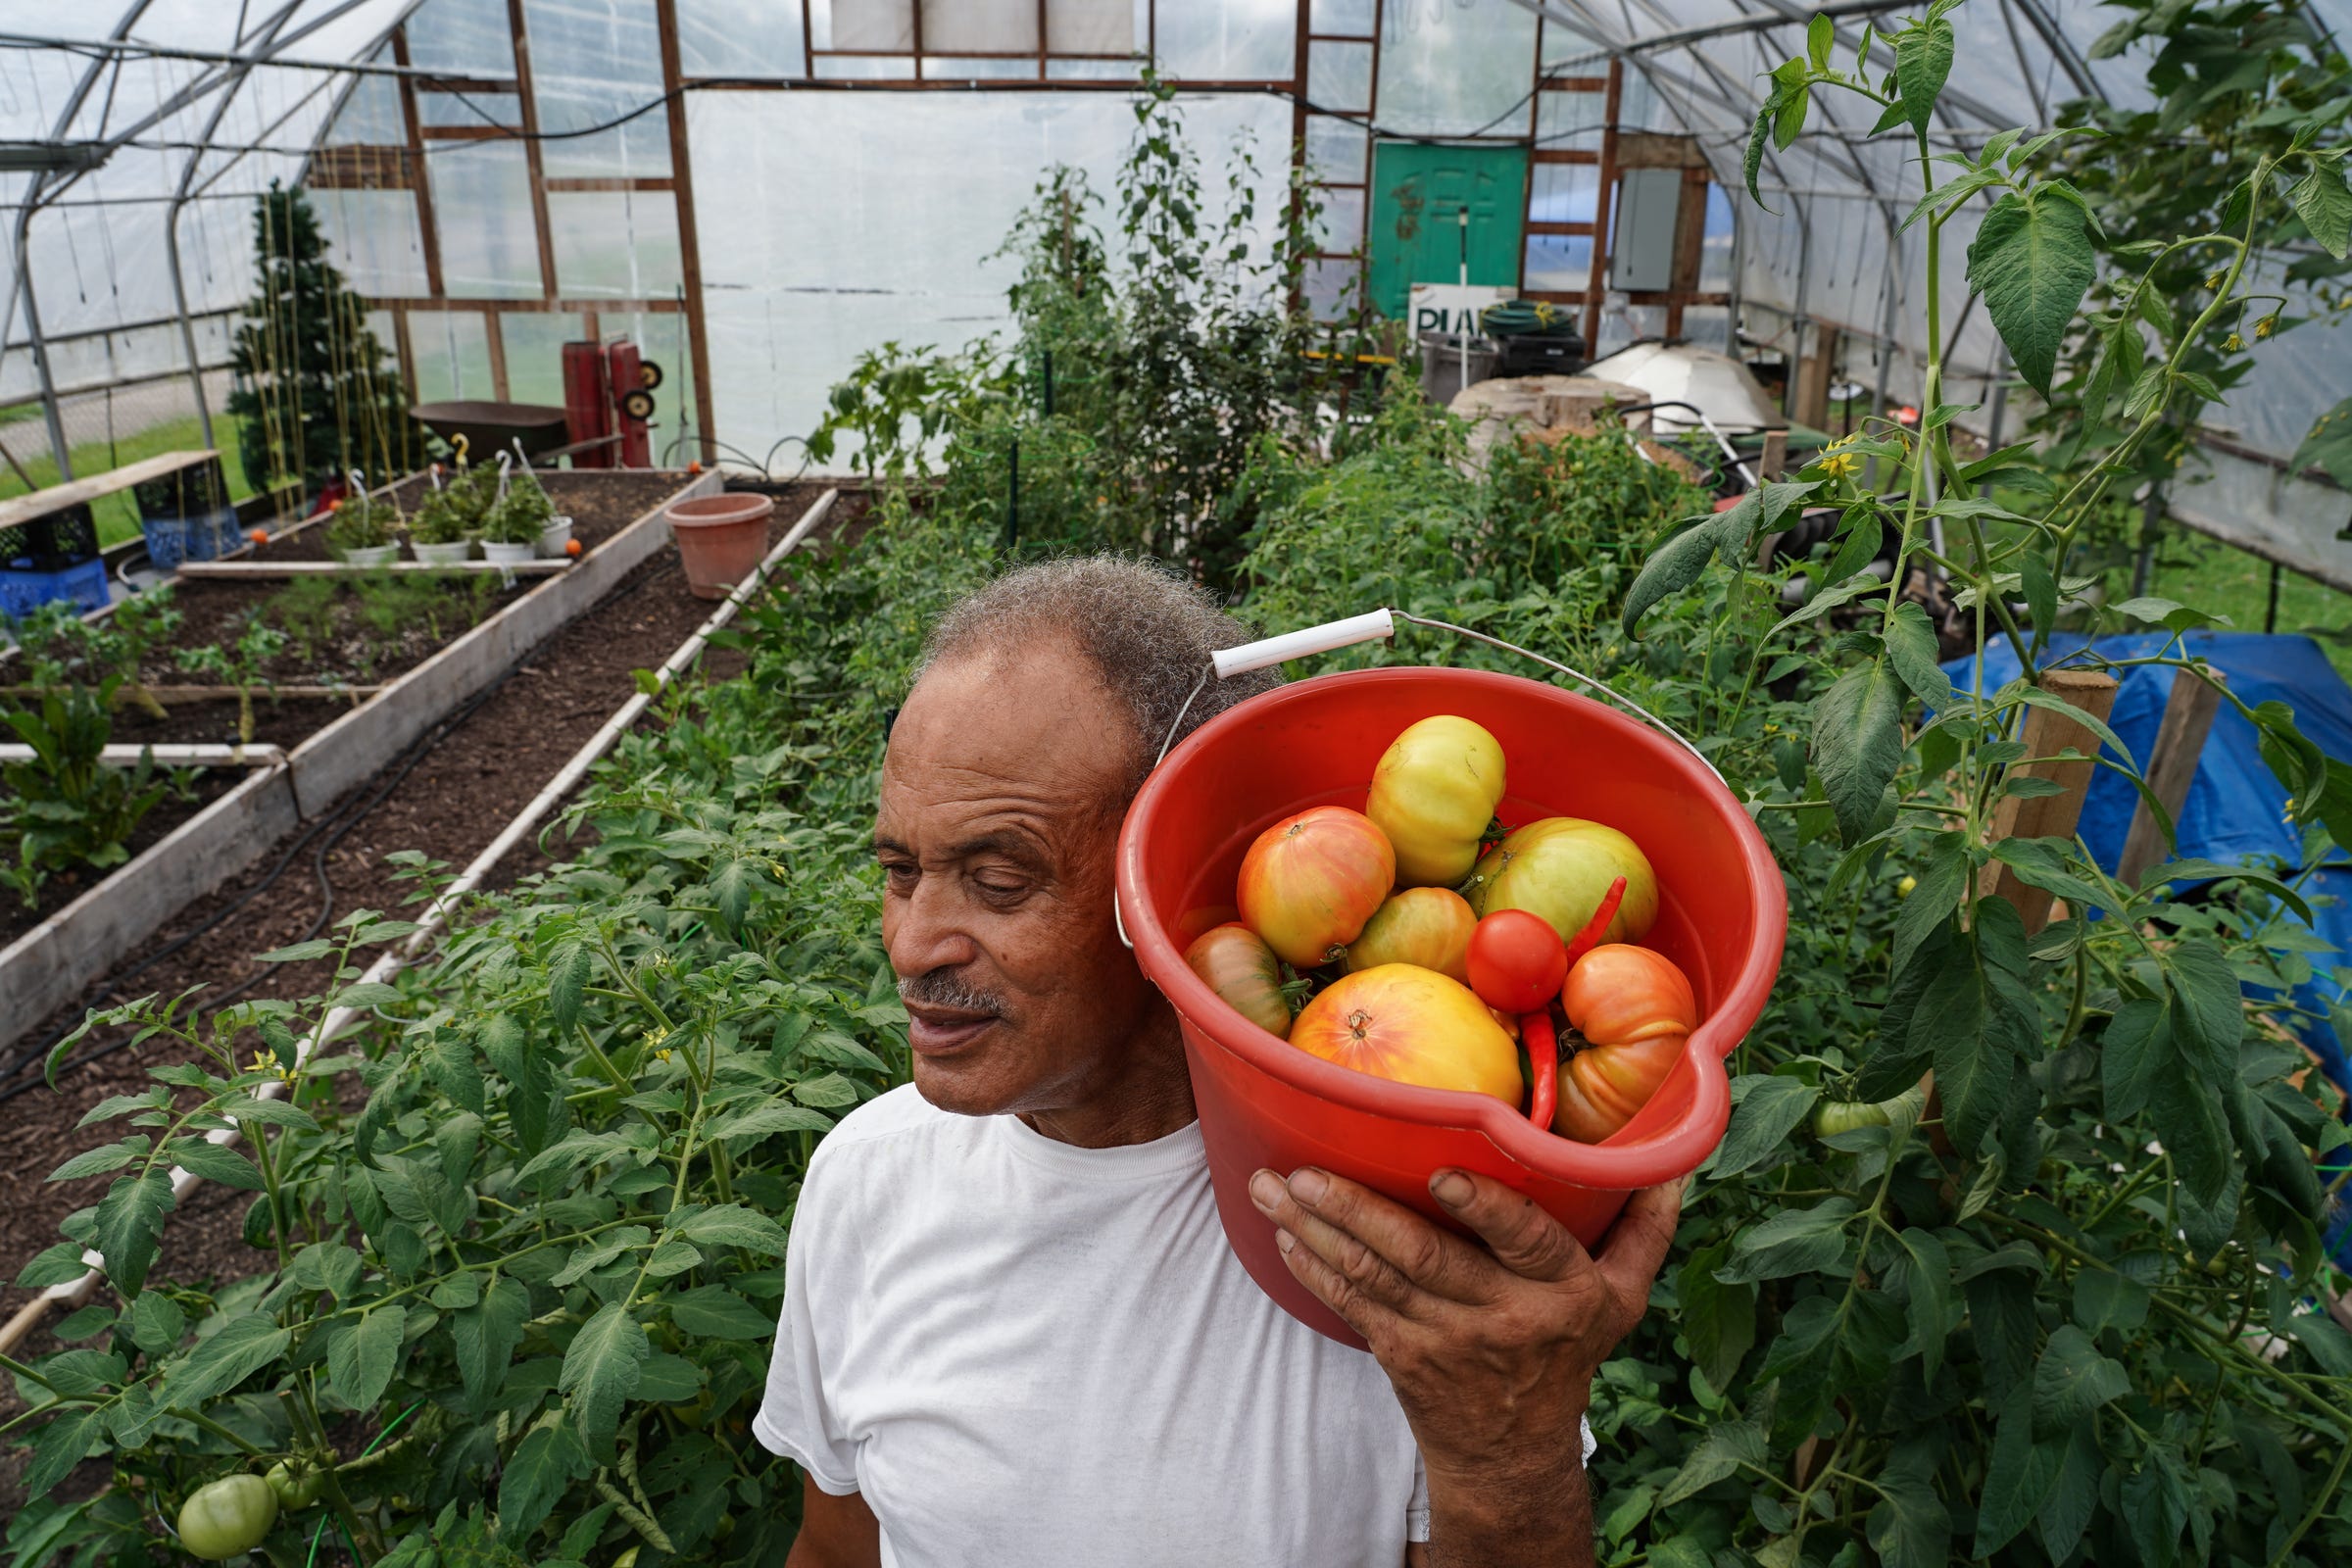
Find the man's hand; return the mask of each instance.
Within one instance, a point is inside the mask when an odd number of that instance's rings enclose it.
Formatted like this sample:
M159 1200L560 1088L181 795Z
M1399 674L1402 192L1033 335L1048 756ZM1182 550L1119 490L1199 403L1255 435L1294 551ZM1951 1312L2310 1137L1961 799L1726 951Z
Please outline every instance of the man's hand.
M1675 1232L1682 1183L1636 1192L1596 1259L1533 1200L1489 1178L1442 1169L1430 1181L1432 1197L1487 1244L1483 1249L1355 1183L1308 1167L1284 1178L1261 1169L1250 1184L1252 1200L1278 1226L1277 1240L1292 1273L1364 1339L1394 1386L1423 1454L1432 1498L1432 1563L1583 1563L1592 1560L1590 1502L1583 1484L1581 1427L1594 1371L1640 1318Z

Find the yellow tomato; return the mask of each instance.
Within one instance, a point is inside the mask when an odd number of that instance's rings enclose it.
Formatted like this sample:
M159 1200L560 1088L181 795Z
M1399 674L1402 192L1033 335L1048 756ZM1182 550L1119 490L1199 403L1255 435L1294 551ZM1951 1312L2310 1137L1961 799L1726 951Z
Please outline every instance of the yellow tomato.
M1479 860L1464 893L1473 911L1481 918L1502 909L1525 908L1543 917L1566 940L1572 940L1594 915L1614 879L1623 875L1628 883L1619 910L1601 936L1605 943L1637 942L1647 934L1656 916L1659 899L1655 874L1640 848L1625 834L1597 822L1565 816L1544 818L1516 829Z
M1343 962L1349 973L1387 963L1406 963L1429 969L1467 984L1466 952L1477 919L1464 900L1450 889L1434 887L1409 888L1389 898L1370 919L1357 939L1348 947Z
M1478 723L1455 715L1437 715L1412 724L1395 739L1376 768L1365 812L1385 832L1395 850L1399 886L1450 886L1460 881L1476 860L1478 845L1505 789L1504 754L1494 736Z

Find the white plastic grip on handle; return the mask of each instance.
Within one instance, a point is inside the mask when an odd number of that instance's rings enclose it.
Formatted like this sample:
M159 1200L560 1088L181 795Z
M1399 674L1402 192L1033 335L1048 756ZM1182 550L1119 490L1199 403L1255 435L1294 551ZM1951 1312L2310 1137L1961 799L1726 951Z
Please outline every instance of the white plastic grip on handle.
M1217 651L1210 656L1216 676L1224 678L1354 644L1392 638L1395 628L1391 612L1384 608L1347 618Z

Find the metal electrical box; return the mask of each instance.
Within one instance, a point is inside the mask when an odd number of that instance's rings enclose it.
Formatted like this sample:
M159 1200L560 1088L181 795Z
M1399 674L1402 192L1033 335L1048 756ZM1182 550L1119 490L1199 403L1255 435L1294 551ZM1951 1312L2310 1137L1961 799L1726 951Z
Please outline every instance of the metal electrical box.
M1629 292L1662 291L1672 287L1675 245L1685 173L1678 168L1626 169L1619 173L1619 196L1611 242L1609 288Z

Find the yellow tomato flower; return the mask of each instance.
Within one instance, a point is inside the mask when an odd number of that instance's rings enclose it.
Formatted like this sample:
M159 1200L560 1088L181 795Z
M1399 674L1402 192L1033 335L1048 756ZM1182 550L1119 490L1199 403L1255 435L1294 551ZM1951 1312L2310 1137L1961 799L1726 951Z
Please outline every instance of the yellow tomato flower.
M1859 472L1863 466L1863 460L1855 454L1832 452L1823 457L1819 466L1832 477L1846 477Z
M2257 339L2264 339L2270 336L2275 329L2278 318L2275 314L2264 318L2257 322L2255 332Z
M2208 290L2218 290L2221 286L2223 274L2218 271L2205 278L2204 287Z
M665 1047L655 1052L656 1059L665 1063L672 1059L673 1052Z
M2226 339L2225 348L2229 351L2235 352L2243 349L2244 345L2242 340L2237 333L2233 332Z

